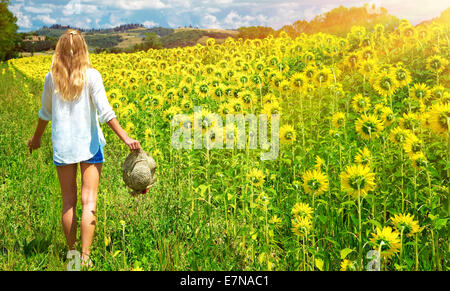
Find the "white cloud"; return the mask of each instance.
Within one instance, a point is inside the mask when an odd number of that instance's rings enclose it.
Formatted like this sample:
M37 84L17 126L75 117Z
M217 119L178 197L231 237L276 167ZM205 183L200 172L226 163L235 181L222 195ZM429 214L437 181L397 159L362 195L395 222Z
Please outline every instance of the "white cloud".
M34 18L41 21L46 24L56 24L57 22L57 20L51 17L49 16L51 15L38 15Z
M53 9L49 7L40 7L26 6L25 5L24 10L31 13L40 14L48 14L53 12Z
M17 3L19 4L11 5L8 7L10 11L14 14L17 19L17 20L16 24L20 27L18 28L31 28L32 26L33 25L29 16L24 14L21 10L23 3Z
M146 21L142 23L145 27L149 28L154 27L159 25L159 24L153 21Z
M159 0L118 0L115 5L125 10L132 10L153 9L158 9L165 8L168 6Z
M213 15L209 14L208 14L204 16L201 22L201 26L205 28L221 28L221 25L217 19L217 17Z

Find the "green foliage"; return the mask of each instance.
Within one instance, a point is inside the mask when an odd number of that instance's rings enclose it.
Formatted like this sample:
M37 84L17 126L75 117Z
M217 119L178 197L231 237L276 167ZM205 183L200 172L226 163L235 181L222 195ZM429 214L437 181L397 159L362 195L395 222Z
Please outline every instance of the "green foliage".
M121 41L122 43L123 39L120 35L104 35L98 34L100 35L86 35L85 38L88 47L93 48L111 48L117 46Z
M274 29L270 27L258 26L253 26L251 27L242 27L238 28L238 38L249 39L261 39L265 38L270 35L275 35L275 31Z
M19 35L17 33L18 26L16 24L17 18L8 10L9 0L1 0L0 5L0 62L14 57L17 55L16 49L20 39Z
M162 44L160 38L156 33L152 32L146 34L144 41L142 44L139 44L135 45L134 50L137 51L142 50L146 51L149 49L158 49L162 48Z

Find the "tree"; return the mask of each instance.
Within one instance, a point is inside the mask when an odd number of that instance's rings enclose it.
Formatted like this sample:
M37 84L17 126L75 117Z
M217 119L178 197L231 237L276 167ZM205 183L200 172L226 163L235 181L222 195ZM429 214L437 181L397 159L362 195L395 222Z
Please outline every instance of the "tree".
M151 33L147 33L144 42L144 46L145 50L147 50L151 48L154 49L161 49L162 47L162 43L160 39L156 33L152 32Z
M0 0L0 58L0 62L14 57L18 54L16 50L20 41L20 38L17 32L18 28L16 24L17 18L8 10L9 0Z

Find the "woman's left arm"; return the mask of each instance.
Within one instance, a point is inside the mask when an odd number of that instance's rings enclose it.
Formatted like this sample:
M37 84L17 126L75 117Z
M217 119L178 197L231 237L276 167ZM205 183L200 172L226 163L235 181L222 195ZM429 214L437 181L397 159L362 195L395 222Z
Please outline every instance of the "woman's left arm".
M33 150L40 149L42 136L44 132L47 125L52 118L52 84L51 75L52 74L48 73L45 79L44 88L41 100L41 108L39 112L39 118L37 127L33 136L28 143L28 147L31 154Z
M42 136L49 121L43 120L39 118L37 127L35 132L32 138L29 140L28 145L30 153L32 153L32 151L37 149L41 147L41 144Z

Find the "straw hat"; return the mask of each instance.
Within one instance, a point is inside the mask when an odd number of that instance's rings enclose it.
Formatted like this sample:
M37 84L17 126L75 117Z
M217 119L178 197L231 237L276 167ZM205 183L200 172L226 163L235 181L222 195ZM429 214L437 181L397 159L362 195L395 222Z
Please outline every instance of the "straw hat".
M154 183L156 180L155 172L156 170L156 163L154 159L147 153L143 150L138 151L132 151L125 160L123 167L123 179L125 183L128 187L132 189L131 195L145 194L148 190Z

